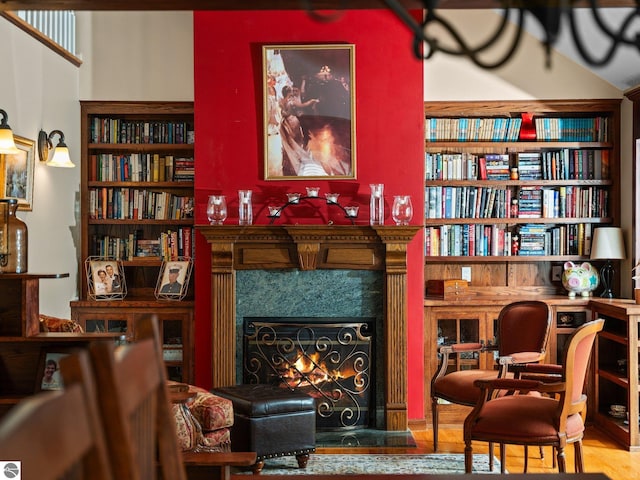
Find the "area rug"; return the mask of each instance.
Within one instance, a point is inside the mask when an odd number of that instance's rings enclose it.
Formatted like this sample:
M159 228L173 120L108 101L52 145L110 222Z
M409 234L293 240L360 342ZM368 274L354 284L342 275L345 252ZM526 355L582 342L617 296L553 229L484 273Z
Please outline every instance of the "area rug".
M389 474L457 474L464 473L464 454L428 454L422 455L406 454L312 454L305 469L298 468L296 459L292 456L266 460L262 475L276 474L280 475L343 474L353 475L370 473ZM500 473L500 462L495 458L493 472L489 471L488 455L484 454L474 455L473 468L473 473ZM233 474L248 474L252 472L239 470Z

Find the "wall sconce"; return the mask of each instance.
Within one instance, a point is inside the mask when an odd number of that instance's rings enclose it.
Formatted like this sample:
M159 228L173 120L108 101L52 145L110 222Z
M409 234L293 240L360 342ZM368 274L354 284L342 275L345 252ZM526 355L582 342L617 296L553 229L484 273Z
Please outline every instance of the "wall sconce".
M597 259L606 260L606 264L600 270L601 281L604 287L601 297L606 298L614 298L613 289L612 289L615 276L615 271L611 260L620 260L625 259L625 248L622 230L618 227L601 227L595 229L593 238L590 259Z
M70 159L69 150L64 142L65 138L63 132L59 130L53 130L48 136L45 131L41 130L38 136L38 151L40 162L46 162L47 166L70 168L76 167L75 166ZM55 134L59 135L60 139L54 150L53 154L49 160L49 152L53 147L52 139Z
M15 144L12 130L11 129L7 122L8 118L7 114L4 110L0 109L0 114L2 117L0 124L0 154L11 154L18 153L19 151Z

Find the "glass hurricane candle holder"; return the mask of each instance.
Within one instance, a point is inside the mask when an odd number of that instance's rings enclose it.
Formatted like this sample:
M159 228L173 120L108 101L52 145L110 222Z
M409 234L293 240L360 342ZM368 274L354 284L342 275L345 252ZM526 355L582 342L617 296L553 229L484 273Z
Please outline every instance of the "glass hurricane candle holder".
M252 199L252 190L238 190L239 200L239 225L251 225L253 221L253 216L251 199Z
M384 184L370 184L371 193L370 202L370 225L384 225L384 196L383 198Z
M411 199L410 195L397 195L399 196L394 196L394 200L392 208L392 217L396 224L397 225L408 225L413 216L413 211Z
M209 198L207 208L207 217L211 225L222 225L227 217L227 206L226 199L224 195L210 195Z

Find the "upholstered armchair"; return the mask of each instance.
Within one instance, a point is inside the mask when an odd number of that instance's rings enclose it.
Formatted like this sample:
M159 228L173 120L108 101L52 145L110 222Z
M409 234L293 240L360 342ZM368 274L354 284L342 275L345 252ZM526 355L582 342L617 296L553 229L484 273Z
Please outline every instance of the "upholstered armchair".
M473 384L477 379L506 377L512 366L517 365L544 361L550 331L551 321L548 305L540 301L519 301L506 305L501 311L498 318L497 333L498 338L497 353L497 369L478 369L450 371L450 356L464 352L485 352L492 349L479 343L468 343L442 346L439 351L441 358L440 367L431 381L432 418L434 451L438 450L438 437L439 403L441 399L457 405L474 406L480 397L480 389Z
M213 394L202 388L195 386L168 381L169 390L179 400L174 399L172 407L175 418L179 444L183 451L206 451L229 452L231 447L230 436L230 428L234 422L233 406L231 400Z
M479 441L504 444L552 446L556 455L559 472L566 472L565 446L573 443L575 452L575 472L584 472L582 445L587 398L583 391L590 356L596 335L603 328L604 320L600 319L582 325L572 334L565 349L560 377L556 375L514 379L510 378L478 379L475 384L482 391L477 404L465 420L464 427L465 455L465 472L472 473L472 442ZM495 396L494 391L514 391L513 395ZM529 396L530 392L538 392Z

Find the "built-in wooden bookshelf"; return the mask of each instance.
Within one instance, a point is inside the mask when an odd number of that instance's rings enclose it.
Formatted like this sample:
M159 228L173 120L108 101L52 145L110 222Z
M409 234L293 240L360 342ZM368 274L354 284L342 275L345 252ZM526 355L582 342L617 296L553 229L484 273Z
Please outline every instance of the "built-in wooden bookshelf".
M469 283L463 295L451 300L429 297L424 302L426 350L424 383L428 386L438 364L437 345L463 341L494 342L495 322L503 305L518 300L538 299L549 303L554 320L548 352L548 361L560 360L564 343L577 324L590 319L588 299L569 299L561 283L564 262L589 261L589 237L598 225L620 225L620 99L610 100L568 100L457 102L425 102L425 280L467 279ZM451 407L441 413L441 422L461 423L469 409ZM451 368L483 368L489 360L482 358L463 358ZM591 404L595 402L593 374L586 385ZM426 393L425 410L430 417L430 392ZM470 128L470 124L486 126L483 134ZM580 322L567 324L561 318L580 318ZM554 126L553 132L539 132L547 125ZM587 125L586 132L577 130ZM513 199L519 202L514 210ZM467 132L461 134L461 124Z
M82 160L81 187L81 285L80 300L71 303L71 316L89 331L115 331L130 335L136 317L151 312L159 314L165 338L165 356L173 379L191 381L193 369L192 362L193 282L189 282L189 290L181 300L156 299L157 285L164 261L183 260L193 256L194 134L194 111L192 102L173 102L81 101ZM123 266L126 295L99 299L88 290L91 286L85 265L87 259L115 259Z
M618 224L619 204L619 100L584 101L494 102L430 102L425 104L426 143L425 148L425 258L427 263L448 262L467 262L478 256L482 262L543 262L588 259L592 232L598 224ZM482 124L489 126L486 133L481 133ZM453 126L437 129L440 124Z

